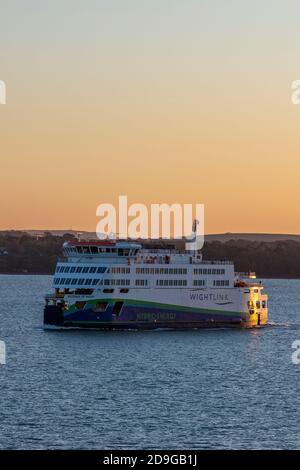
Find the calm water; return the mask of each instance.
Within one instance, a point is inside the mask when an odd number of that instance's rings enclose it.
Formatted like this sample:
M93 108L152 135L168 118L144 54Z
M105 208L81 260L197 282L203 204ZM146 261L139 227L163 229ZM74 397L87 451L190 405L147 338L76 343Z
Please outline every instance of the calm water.
M42 326L43 294L49 290L51 278L46 276L0 276L0 339L5 340L7 348L7 364L0 366L0 449L59 449L72 448L91 449L162 448L179 449L300 448L299 406L300 388L300 367L291 362L292 342L300 337L300 280L269 280L265 282L270 298L269 306L272 325L264 329L247 331L221 330L178 332L162 331L153 332L43 331Z

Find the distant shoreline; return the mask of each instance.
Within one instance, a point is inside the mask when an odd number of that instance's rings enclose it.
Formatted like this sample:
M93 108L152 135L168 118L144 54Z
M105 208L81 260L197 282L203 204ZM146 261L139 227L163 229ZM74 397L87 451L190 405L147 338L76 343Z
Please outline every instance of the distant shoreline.
M219 241L223 243L232 240L232 241L243 240L253 242L257 241L264 242L287 241L293 241L300 242L300 234L294 233L279 233L257 232L221 232L219 233L208 233L204 234L204 240L208 243L214 241ZM20 237L23 235L28 235L35 238L43 238L46 236L53 236L62 238L69 235L72 237L76 237L80 236L82 239L93 240L97 239L97 234L93 232L81 230L65 230L61 229L55 230L48 229L44 230L40 229L0 229L0 237L9 235L15 237Z
M4 272L0 272L0 275L11 275L20 276L24 275L25 276L29 275L36 276L52 276L55 274L53 273L21 273Z
M234 262L235 272L255 272L263 279L300 279L300 241L285 238L277 241L248 240L239 238L234 240L232 236L239 237L239 234L224 234L231 240L214 240L208 241L209 236L201 251L204 260L218 261L227 260ZM34 236L22 233L6 233L0 232L0 273L4 275L36 275L53 276L55 272L57 261L63 257L63 242L72 238L72 234L58 236L47 233L42 236ZM162 240L154 245L156 246L184 249L184 242L176 240ZM140 241L146 247L149 241Z

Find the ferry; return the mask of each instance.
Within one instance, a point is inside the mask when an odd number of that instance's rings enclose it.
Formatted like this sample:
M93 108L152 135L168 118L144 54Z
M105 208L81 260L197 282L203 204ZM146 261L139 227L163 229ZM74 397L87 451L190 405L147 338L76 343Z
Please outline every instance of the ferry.
M115 240L99 241L82 241L75 239L63 243L64 259L58 261L53 280L53 291L45 296L44 321L45 328L87 328L116 330L177 329L231 327L251 328L266 325L268 320L268 299L261 282L258 282L253 274L248 275L235 273L234 264L229 261L203 261L201 252L153 247L134 242Z

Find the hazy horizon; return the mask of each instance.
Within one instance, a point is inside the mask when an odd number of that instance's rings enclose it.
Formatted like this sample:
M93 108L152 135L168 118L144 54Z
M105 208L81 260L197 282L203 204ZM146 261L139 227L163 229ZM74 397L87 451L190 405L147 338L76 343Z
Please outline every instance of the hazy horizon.
M280 236L295 237L300 237L300 233L270 232L233 232L230 231L226 232L206 232L203 236L222 236L231 235L235 236L239 235L244 236L264 236L268 237L277 236L282 237ZM20 232L53 232L51 233L60 232L64 232L66 233L71 232L80 234L81 233L85 233L89 234L96 233L96 231L92 231L80 229L72 228L62 229L58 229L52 228L48 229L38 228L40 229L32 228L9 229L5 229L0 228L0 232L9 232L13 231Z

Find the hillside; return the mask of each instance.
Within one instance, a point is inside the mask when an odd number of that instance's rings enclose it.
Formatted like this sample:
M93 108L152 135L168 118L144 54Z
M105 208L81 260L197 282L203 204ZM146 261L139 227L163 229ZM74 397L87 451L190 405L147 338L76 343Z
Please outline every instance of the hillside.
M205 235L205 239L207 242L216 241L226 242L232 240L244 240L253 241L270 242L287 240L300 242L300 235L296 234L281 234L259 233L236 233L226 232L228 233L210 234ZM15 231L0 231L0 236L3 235L13 234L16 236L21 236L26 233L32 236L36 237L44 236L44 234L50 234L54 236L64 237L67 233L77 237L78 235L82 238L87 239L95 239L95 232L82 231L78 230L39 230L27 229L29 230Z
M217 240L207 241L202 251L204 259L211 260L233 260L237 271L245 272L250 270L256 272L259 277L300 278L300 242L293 240L259 241L251 241L242 239L222 241ZM32 236L27 233L19 232L0 232L0 273L21 274L28 273L53 274L58 257L62 257L62 243L74 235L69 233L63 236L53 235L48 233L44 236Z

